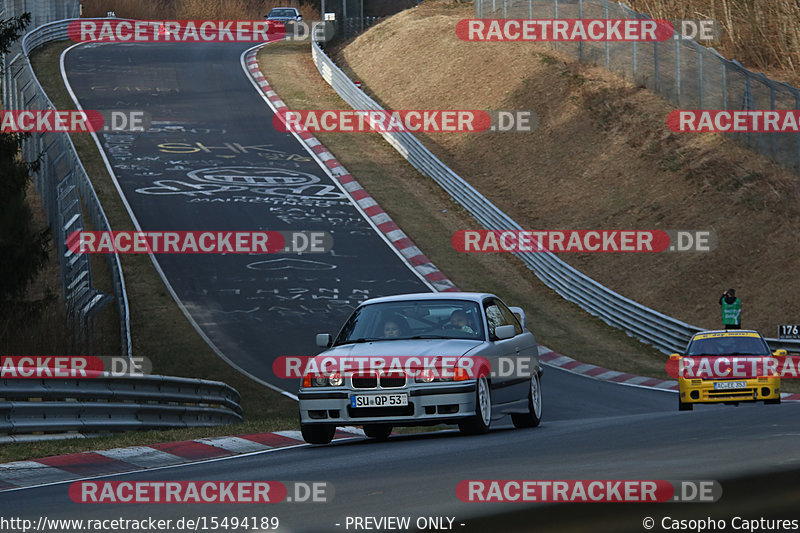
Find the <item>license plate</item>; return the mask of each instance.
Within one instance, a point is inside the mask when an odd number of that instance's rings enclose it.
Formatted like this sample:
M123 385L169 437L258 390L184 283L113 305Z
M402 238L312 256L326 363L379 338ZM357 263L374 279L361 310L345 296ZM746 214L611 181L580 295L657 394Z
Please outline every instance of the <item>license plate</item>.
M404 406L408 406L408 398L406 393L395 393L392 394L354 395L350 397L351 407L355 408L362 407L381 407Z
M733 381L731 382L717 382L713 385L715 390L741 389L746 388L746 381Z

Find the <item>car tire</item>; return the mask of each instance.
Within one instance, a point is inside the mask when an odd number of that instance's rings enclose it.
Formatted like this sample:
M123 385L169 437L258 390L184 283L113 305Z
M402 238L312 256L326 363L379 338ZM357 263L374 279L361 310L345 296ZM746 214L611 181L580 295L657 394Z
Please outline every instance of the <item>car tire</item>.
M387 424L372 424L370 425L364 425L363 430L367 437L378 440L382 441L388 439L388 438L392 431L392 426Z
M476 389L475 414L469 418L463 421L458 424L461 433L468 435L484 434L488 432L491 424L491 395L488 382L486 376L481 376L476 383Z
M513 424L517 428L523 428L536 427L540 424L542 415L542 403L541 384L539 374L535 373L531 378L528 394L528 413L512 413L511 416Z
M336 426L325 424L301 424L301 433L303 438L307 443L314 444L327 444L331 442L335 433Z
M691 403L685 403L680 400L680 396L679 395L678 401L679 411L692 411L693 409L693 404Z
M780 397L776 399L769 399L764 401L765 404L772 404L777 405L781 404L781 399Z

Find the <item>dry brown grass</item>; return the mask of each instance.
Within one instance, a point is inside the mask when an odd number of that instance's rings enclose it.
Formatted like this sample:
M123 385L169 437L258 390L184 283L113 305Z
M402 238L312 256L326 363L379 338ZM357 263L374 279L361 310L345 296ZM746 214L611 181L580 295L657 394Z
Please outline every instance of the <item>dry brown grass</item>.
M759 155L714 134L674 134L666 127L665 118L673 107L661 98L615 77L602 68L572 63L571 59L534 43L471 43L459 41L453 29L458 20L471 16L471 7L452 7L432 2L392 17L354 40L336 60L366 85L365 89L393 109L531 109L540 116L539 129L527 134L432 134L422 139L441 159L525 228L542 229L631 228L646 229L713 229L719 237L720 248L708 254L564 254L562 258L610 288L666 314L703 327L719 327L718 297L727 286L734 286L744 302L744 324L774 337L778 324L798 321L800 309L794 296L800 289L800 246L797 177Z
M719 21L725 30L722 40L715 47L727 58L740 60L746 67L762 70L779 80L789 82L797 86L800 82L800 3L796 0L627 0L628 5L638 11L650 14L653 18L684 19L710 18Z
M616 330L563 299L543 284L516 258L502 254L465 254L457 252L451 245L452 234L459 229L479 227L473 218L431 180L420 174L377 133L325 133L314 134L359 181L370 194L437 267L462 290L495 293L509 303L523 307L539 343L583 361L641 375L667 377L664 371L664 355ZM321 77L311 59L308 43L283 42L264 47L259 53L259 60L270 84L291 109L344 109L348 107Z
M309 5L301 5L295 0L152 0L145 2L141 0L84 0L83 17L104 17L108 11L114 11L118 17L145 19L245 19L260 20L272 7L297 7L305 20L319 20L319 11Z

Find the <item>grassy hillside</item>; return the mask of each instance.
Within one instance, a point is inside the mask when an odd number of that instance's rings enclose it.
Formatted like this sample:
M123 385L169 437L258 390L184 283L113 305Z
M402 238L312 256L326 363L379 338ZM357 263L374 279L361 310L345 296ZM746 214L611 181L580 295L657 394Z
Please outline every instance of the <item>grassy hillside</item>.
M738 60L749 68L763 71L774 78L800 87L800 4L795 0L627 0L628 5L638 11L648 13L654 18L681 19L709 18L719 21L725 31L720 43L714 45L725 57Z
M719 249L707 254L563 254L565 260L616 291L667 314L701 326L719 327L719 294L730 285L744 301L744 325L775 335L778 324L800 321L800 308L794 296L800 288L800 281L795 274L800 264L798 177L716 134L675 134L666 127L665 118L672 108L668 102L601 69L578 64L543 45L532 43L481 43L460 41L453 30L457 21L471 16L472 7L427 2L375 26L344 48L336 60L364 84L366 90L393 109L523 109L536 111L541 121L537 130L526 134L431 134L422 138L439 157L526 228L535 229L712 229L719 237Z

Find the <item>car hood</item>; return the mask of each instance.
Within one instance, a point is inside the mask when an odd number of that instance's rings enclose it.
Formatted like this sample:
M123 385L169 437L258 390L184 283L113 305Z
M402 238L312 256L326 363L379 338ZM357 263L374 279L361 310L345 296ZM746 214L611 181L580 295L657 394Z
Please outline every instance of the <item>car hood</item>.
M395 340L389 341L385 340L343 345L334 347L315 357L335 356L340 357L348 356L355 357L364 357L421 356L462 357L481 345L484 341L467 339L415 339L411 340Z

